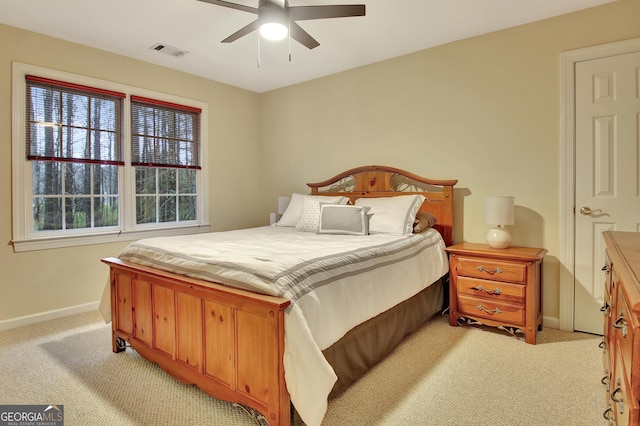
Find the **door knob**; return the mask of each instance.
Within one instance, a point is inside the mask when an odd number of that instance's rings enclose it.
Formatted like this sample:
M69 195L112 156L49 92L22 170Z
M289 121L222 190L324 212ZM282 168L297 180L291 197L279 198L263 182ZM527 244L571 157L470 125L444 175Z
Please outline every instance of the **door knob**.
M591 215L592 211L592 209L591 208L587 206L584 206L580 208L580 213L583 215L587 215L585 216Z

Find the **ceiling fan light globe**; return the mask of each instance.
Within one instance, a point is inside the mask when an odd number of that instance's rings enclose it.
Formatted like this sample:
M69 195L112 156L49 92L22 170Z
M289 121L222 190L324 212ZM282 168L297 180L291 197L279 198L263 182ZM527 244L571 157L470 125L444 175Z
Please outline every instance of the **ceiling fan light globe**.
M260 33L262 37L268 40L274 41L278 41L284 39L288 34L288 27L280 23L272 22L261 24L260 29Z

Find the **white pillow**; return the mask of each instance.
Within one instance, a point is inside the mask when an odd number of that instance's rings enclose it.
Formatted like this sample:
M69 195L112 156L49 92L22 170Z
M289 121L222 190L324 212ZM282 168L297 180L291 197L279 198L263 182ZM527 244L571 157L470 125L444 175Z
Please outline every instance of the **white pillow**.
M367 235L369 232L369 217L367 213L370 208L362 206L322 204L320 211L320 216L318 228L318 233L323 234Z
M333 197L329 196L306 195L297 193L292 193L291 200L284 213L277 223L277 226L288 227L294 227L297 225L301 212L302 212L303 202L305 198L309 198L316 199L323 202L338 204L346 204L349 200L349 198L344 196L337 196Z
M371 208L368 214L370 215L369 226L369 231L371 234L380 233L405 235L413 233L413 226L416 215L426 197L419 194L374 198L360 198L356 200L355 206L367 206Z

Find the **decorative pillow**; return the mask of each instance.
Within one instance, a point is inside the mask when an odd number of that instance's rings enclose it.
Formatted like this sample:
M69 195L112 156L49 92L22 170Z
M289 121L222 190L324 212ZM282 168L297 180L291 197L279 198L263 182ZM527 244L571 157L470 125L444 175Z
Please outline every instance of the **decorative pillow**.
M318 229L318 233L323 234L367 235L369 232L369 217L368 215L369 207L359 206L343 205L321 204L320 211L320 217Z
M370 216L369 229L369 233L382 233L391 234L408 235L413 232L413 226L416 215L425 198L425 197L419 194L406 195L376 198L360 198L356 200L355 206L367 206L371 208L369 212Z
M316 199L309 197L303 198L302 210L295 228L296 231L309 232L318 232L321 205L322 203Z
M349 197L339 196L334 197L326 196L315 196L293 193L290 202L281 218L277 223L277 226L290 227L294 227L297 225L301 212L302 212L303 202L305 198L312 198L323 202L339 204L345 204L349 201Z
M414 221L413 229L413 233L419 233L423 232L432 227L436 224L436 218L432 215L426 212L418 212Z

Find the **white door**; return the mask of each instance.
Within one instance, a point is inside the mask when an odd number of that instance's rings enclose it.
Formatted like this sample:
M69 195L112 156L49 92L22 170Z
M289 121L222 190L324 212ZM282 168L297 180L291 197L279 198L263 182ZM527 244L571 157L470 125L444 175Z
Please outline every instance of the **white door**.
M605 276L602 268L605 263L602 232L607 230L640 231L640 146L639 142L640 124L640 52L576 63L575 88L576 98L575 125L576 144L575 151L575 237L574 326L575 330L598 334L603 333L603 316L599 309L603 306Z

